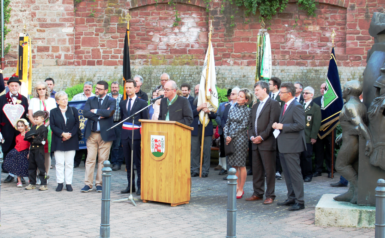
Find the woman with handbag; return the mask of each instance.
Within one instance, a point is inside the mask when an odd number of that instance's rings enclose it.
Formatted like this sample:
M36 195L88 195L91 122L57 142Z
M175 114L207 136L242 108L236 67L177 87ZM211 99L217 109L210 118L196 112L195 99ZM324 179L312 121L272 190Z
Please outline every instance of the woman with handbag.
M69 192L73 191L72 184L75 151L79 149L79 124L78 109L68 106L68 95L63 91L61 91L56 93L55 97L58 107L51 110L51 115L50 119L51 123L51 128L53 132L51 148L55 153L56 165L56 174L58 186L57 185L56 191L58 192L62 191L64 181L66 184L66 188Z
M237 170L236 175L238 177L237 186L237 199L243 198L244 190L243 190L247 175L246 166L246 160L248 153L248 136L247 131L249 123L251 109L247 107L247 104L252 101L252 93L247 89L241 89L238 94L237 103L230 109L226 124L223 130L224 130L225 145L226 155L228 155L228 168L233 167Z

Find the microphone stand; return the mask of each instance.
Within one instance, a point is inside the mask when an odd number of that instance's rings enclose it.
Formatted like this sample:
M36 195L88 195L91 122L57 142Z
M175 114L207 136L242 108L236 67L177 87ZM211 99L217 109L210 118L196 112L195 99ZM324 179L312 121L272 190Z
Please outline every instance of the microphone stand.
M135 115L136 115L154 104L156 102L154 101L147 106L143 108L139 111L123 120L117 124L113 126L106 131L108 131L112 129L126 121L131 118L132 118L132 136L131 155L131 166L130 185L130 194L128 198L121 199L115 200L112 202L130 201L135 207L136 205L135 200L133 197L132 192L133 182L132 184L133 176L133 162L134 158L133 157L134 139L134 121Z

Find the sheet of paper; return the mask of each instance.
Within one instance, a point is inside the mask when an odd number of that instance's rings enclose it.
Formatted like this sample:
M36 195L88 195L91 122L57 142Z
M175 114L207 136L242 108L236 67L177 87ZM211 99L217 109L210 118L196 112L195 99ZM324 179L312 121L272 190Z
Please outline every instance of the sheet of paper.
M279 136L280 132L281 131L277 129L276 128L273 132L274 137L277 138Z

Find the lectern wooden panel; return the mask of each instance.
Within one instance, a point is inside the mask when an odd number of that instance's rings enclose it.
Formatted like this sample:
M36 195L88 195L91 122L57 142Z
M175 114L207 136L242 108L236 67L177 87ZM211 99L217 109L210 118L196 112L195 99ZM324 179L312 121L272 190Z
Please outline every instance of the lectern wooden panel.
M152 201L165 203L169 203L173 206L184 204L188 204L190 200L191 180L190 168L191 144L191 132L192 128L174 121L164 121L140 120L142 124L141 155L141 198L143 202Z

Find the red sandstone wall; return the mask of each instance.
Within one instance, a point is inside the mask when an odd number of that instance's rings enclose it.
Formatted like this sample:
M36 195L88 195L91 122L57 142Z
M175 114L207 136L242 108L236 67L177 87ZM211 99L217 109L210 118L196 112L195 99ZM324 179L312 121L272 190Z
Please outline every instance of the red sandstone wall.
M124 18L129 9L132 16L131 24L131 57L133 65L201 65L207 48L208 18L213 19L214 31L212 37L216 61L216 65L255 66L256 39L260 26L255 16L244 18L242 10L235 14L235 6L227 5L223 14L220 11L221 1L212 2L208 13L202 0L191 0L190 4L178 3L176 7L180 14L181 21L178 27L172 27L175 18L173 9L167 4L155 4L154 0L107 0L85 1L77 5L74 13L72 0L29 0L27 5L21 5L18 1L12 2L12 24L20 25L20 14L16 11L25 6L29 20L28 30L33 38L35 65L117 66L122 64L122 52L126 23ZM280 13L272 19L269 26L273 53L273 65L310 67L317 66L327 66L331 44L330 34L334 28L337 34L335 41L338 64L342 66L366 66L366 54L374 40L367 34L373 11L383 11L385 0L321 0L318 6L317 17L313 18L298 10L296 3L290 3L284 13ZM15 66L16 44L11 52L6 58L8 66ZM16 27L8 39L16 38ZM74 33L68 31L74 26ZM235 15L234 21L229 17Z

